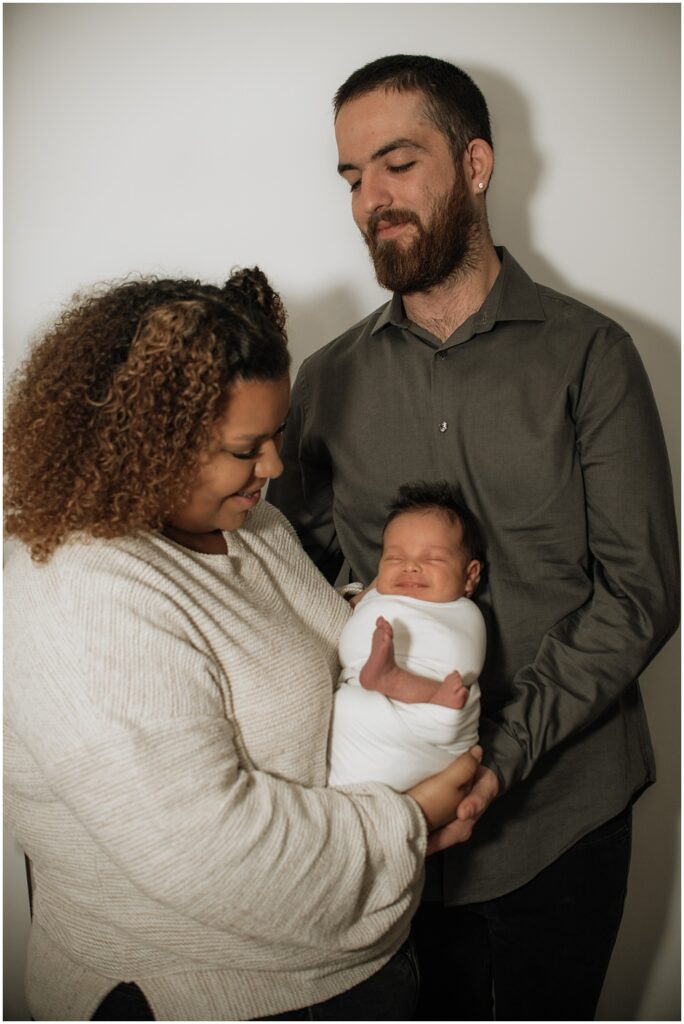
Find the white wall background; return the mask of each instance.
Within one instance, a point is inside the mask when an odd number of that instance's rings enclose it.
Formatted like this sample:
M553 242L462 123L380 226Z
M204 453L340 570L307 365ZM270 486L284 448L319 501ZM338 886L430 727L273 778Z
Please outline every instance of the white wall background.
M5 328L7 372L18 364L29 338L80 286L137 272L190 275L219 281L236 265L260 264L283 294L290 312L290 336L296 363L383 301L349 213L346 186L338 180L330 107L332 93L351 71L375 57L395 52L427 53L453 61L468 70L483 89L493 116L497 165L489 200L494 239L508 246L535 279L576 296L615 317L632 332L654 384L675 469L679 464L679 4L401 4L26 4L5 6ZM637 804L632 878L626 914L599 1011L601 1020L679 1020L679 674L676 644L670 643L644 676L645 697L658 757L660 782ZM10 836L5 835L5 1019L28 1019L20 989L28 919L22 860Z

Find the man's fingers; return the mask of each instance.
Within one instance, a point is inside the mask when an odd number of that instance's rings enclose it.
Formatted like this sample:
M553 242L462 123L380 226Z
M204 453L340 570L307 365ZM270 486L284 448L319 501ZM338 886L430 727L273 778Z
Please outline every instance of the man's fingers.
M456 820L431 833L428 838L426 853L427 856L456 844L468 841L472 835L473 827L473 823L469 821L462 821Z
M469 822L474 823L481 815L485 809L484 801L473 797L471 793L461 802L457 810L458 820L462 822Z
M490 769L479 767L478 774L469 794L461 802L457 810L457 816L460 821L470 821L474 824L480 816L484 813L498 793L499 785L497 776Z

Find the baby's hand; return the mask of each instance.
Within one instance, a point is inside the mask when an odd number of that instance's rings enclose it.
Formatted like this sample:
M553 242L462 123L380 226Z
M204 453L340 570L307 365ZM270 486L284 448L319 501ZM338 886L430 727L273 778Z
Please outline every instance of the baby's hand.
M355 594L349 598L349 604L353 607L376 585L377 577L369 583L367 587Z

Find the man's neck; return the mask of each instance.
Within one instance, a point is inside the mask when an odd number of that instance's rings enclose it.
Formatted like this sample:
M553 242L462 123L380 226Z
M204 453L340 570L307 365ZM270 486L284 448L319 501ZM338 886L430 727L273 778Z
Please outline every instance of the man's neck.
M442 342L446 341L468 318L480 308L491 289L499 272L501 264L491 241L487 240L478 256L475 266L429 291L412 293L403 296L404 313L411 321L427 330Z

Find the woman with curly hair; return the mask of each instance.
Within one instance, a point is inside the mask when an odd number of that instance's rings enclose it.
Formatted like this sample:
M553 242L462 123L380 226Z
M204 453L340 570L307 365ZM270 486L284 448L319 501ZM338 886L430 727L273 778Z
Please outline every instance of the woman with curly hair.
M426 839L426 832L451 821L478 764L471 754L405 796L377 783L326 789L326 755L338 635L351 610L307 559L284 517L260 498L263 486L282 471L279 449L290 396L284 310L262 273L257 269L235 273L222 289L188 280L131 281L79 300L38 343L11 384L5 408L6 533L19 540L6 568L6 812L11 827L32 861L36 885L26 987L33 1019L404 1019L411 1016L416 981L405 939L419 895L425 853L455 840L453 825Z

